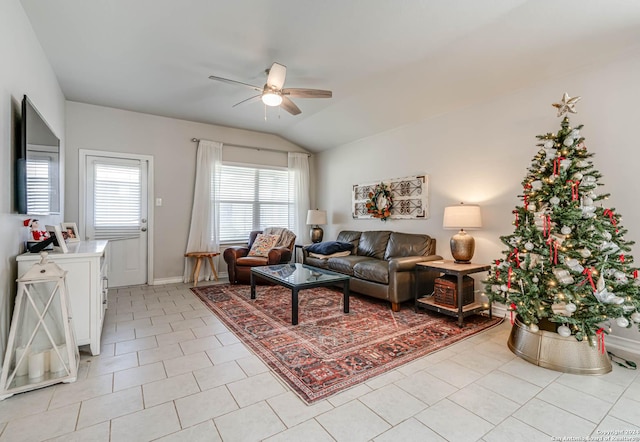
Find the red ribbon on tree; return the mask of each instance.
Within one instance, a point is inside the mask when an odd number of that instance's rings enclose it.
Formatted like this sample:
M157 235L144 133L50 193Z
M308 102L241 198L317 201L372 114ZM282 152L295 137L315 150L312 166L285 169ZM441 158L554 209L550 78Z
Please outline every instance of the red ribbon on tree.
M567 180L567 183L571 183L571 188L572 200L575 201L579 199L579 187L580 181L578 180Z
M621 263L624 263L625 262L625 258L624 254L621 254L619 258Z
M519 211L515 210L512 212L515 216L515 224L516 228L519 227L519 219L518 212Z
M617 225L617 221L616 221L614 212L609 209L605 209L603 213L604 216L608 216L612 225L615 227L616 227L616 233L618 232Z
M510 319L511 325L514 325L515 321L514 312L515 311L517 307L515 303L511 303L510 308Z
M551 237L547 240L547 244L549 244L550 250L550 262L555 265L557 265L558 261L558 245L556 241Z
M511 265L508 270L507 286L509 290L511 287L511 282L512 270L513 272Z
M596 291L596 287L592 277L592 272L591 268L586 268L583 270L583 274L587 275L587 277L591 285L593 290Z
M542 215L543 219L543 233L544 237L548 237L550 235L551 229L552 228L550 215Z
M605 337L604 328L599 328L596 333L598 341L598 349L600 350L601 354L605 354L606 351L605 346Z
M500 272L498 268L498 267L500 264L500 260L496 259L495 261L496 269L496 278L499 278Z
M512 258L515 258L515 262L517 267L519 267L520 266L519 253L517 246L510 254L508 257L508 259L510 262Z
M638 269L634 270L633 275L634 279L637 279L638 277L638 270L636 270Z
M560 162L566 158L564 157L556 157L554 161L554 166L553 175L559 175L560 169Z

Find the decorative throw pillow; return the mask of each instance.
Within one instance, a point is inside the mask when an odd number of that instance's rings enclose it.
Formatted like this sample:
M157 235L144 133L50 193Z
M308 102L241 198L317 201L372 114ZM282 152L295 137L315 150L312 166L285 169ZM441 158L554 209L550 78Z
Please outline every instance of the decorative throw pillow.
M274 235L258 234L253 244L249 253L249 256L258 256L267 257L270 249L274 247L277 242L279 238L279 235Z
M353 244L349 242L329 241L313 244L306 247L306 250L311 253L314 253L324 255L331 255L338 252L351 251L353 247Z

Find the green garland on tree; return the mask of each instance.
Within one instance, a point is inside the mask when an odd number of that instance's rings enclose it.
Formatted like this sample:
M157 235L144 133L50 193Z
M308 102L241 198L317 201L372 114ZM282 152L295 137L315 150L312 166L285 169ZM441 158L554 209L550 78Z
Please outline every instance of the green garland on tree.
M517 206L513 212L515 229L513 233L500 238L507 248L503 253L505 257L495 261L486 281L488 295L491 300L506 304L513 318L515 314L534 331L538 330L538 324L544 319L556 324L558 333L563 336L573 335L579 342L587 338L593 347L604 342L604 335L610 331L610 320L622 327L631 327L633 323L640 323L640 305L638 269L632 266L633 258L629 253L634 243L625 239L626 229L621 226L621 217L614 208L602 206L609 195L596 192L601 175L594 167L580 132L583 126L571 127L569 118L564 116L559 132L537 136L539 150L533 159L523 182L522 206ZM570 98L565 94L562 103L553 105L559 108L559 116L568 111L574 113L573 105L580 97Z

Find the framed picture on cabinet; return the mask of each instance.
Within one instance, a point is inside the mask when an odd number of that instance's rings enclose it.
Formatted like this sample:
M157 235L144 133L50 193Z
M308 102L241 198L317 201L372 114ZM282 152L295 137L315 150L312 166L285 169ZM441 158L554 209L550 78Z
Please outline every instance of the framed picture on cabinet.
M64 253L68 253L68 249L61 230L60 226L46 225L46 229L50 236L53 240L53 246L54 246L53 250Z
M79 242L80 240L78 228L75 222L62 222L61 225L62 234L66 242L70 243L73 242Z

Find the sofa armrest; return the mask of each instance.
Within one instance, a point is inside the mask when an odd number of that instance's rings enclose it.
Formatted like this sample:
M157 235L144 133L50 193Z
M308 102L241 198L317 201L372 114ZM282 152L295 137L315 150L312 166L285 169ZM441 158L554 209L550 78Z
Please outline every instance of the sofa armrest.
M292 251L286 247L276 247L269 250L268 255L268 265L275 265L283 263L286 263L290 261L292 256Z
M417 263L422 262L432 261L444 259L438 255L428 255L426 256L415 256L401 257L393 258L389 259L389 271L391 272L412 271Z

